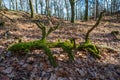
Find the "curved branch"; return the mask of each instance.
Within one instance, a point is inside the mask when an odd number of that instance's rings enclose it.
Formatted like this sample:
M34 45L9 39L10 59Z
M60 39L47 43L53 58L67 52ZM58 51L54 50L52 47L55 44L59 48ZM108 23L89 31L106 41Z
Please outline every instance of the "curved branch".
M11 21L14 22L13 19L12 19L5 15L1 13L0 12L1 15L6 17L7 18Z
M89 41L89 37L90 33L91 32L98 26L102 18L102 16L104 12L101 12L99 17L94 26L89 30L88 31L85 38L85 42L88 42Z

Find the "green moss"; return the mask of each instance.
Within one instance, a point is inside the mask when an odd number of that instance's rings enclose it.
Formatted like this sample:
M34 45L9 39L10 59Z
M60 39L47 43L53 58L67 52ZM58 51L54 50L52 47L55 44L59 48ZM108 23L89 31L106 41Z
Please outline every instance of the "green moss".
M29 53L31 51L29 49L25 49L25 53Z
M36 41L26 42L22 42L14 44L8 47L8 50L11 51L16 52L21 51L25 51L27 49L31 50L32 49L39 48L40 49L44 42L41 40L42 41L38 40Z
M74 57L73 50L78 49L85 49L89 51L92 55L98 58L100 58L99 51L95 45L91 44L91 42L89 41L84 43L80 45L79 45L75 44L75 41L71 40L66 40L65 42L61 42L60 40L57 42L48 42L45 40L36 40L34 41L26 42L22 42L11 45L8 49L8 51L19 52L24 51L22 52L27 53L31 50L39 49L43 49L44 50L46 55L47 55L50 62L53 67L56 67L57 65L57 64L54 58L52 53L51 52L50 48L61 47L64 51L68 53L69 60L73 62L74 61ZM75 46L76 45L76 49Z
M47 55L50 62L53 67L57 67L57 64L51 52L50 48L46 45L44 45L43 48L45 51L46 55Z
M67 51L70 61L74 61L74 55L72 51L73 47L73 44L69 43L71 42L65 41L67 42L62 42L58 43L58 47L59 45L66 53Z
M79 46L78 45L78 49L85 49L89 51L92 55L99 59L101 58L100 53L96 46L89 41L88 41L86 42L85 42Z
M43 49L44 50L46 55L48 56L49 60L53 67L56 67L57 65L57 64L52 54L51 55L51 51L49 47L47 46L46 41L47 40L35 40L37 41L25 42L18 43L11 45L8 49L8 51L17 52L24 51L22 52L27 53L31 50L38 49Z
M57 42L47 44L51 47L61 47L64 51L68 53L68 58L69 56L70 61L74 61L74 55L72 49L74 49L74 43L71 43L70 39L69 41L61 42L60 41L60 40Z
M72 49L74 49L74 43L71 43L71 41L60 42L60 40L57 42L48 42L47 45L51 48L59 47L60 48L61 47L64 51L68 53L69 59L72 61L74 61L74 55Z

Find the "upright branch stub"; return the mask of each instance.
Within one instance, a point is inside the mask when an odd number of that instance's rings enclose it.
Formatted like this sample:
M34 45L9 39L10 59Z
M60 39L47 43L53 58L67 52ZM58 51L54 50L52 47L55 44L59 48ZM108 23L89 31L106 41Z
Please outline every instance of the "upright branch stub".
M41 40L47 39L46 38L46 34L47 34L46 30L46 26L43 24L41 23L37 23L36 21L36 25L42 30L42 39Z
M42 40L47 39L45 38L49 36L48 35L54 31L59 27L59 23L56 25L49 28L47 32L47 26L45 26L45 25L41 23L35 22L38 27L42 30Z
M98 26L102 18L102 16L104 12L105 11L101 12L99 17L95 24L96 25L92 25L94 26L89 30L88 31L85 38L85 42L88 42L89 40L90 31L91 33L94 29L95 28Z
M57 29L58 29L59 25L60 24L58 24L54 26L49 29L46 35L47 36L51 33Z

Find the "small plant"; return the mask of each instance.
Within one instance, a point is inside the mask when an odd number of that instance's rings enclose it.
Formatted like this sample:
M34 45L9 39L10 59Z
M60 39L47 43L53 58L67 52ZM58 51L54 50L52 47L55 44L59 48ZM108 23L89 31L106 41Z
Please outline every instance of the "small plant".
M0 22L0 26L5 26L5 22Z
M114 37L114 40L120 40L120 38L117 36L120 34L119 31L111 31L111 33Z
M119 33L119 31L111 31L111 34L116 35L120 34Z
M64 42L59 42L58 45L60 47L66 52L68 53L68 56L70 61L74 61L74 55L72 49L74 49L74 43L73 43L70 41L66 41Z

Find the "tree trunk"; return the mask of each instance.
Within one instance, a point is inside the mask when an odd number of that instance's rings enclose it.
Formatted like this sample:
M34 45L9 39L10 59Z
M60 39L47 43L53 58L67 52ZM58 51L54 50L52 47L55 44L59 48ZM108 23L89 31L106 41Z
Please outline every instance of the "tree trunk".
M15 1L11 0L13 10L15 10L14 3L14 2Z
M87 21L88 21L88 0L85 0L85 11L84 20Z
M45 11L47 16L51 16L51 13L49 7L49 0L46 0L46 11Z
M95 21L97 19L99 11L98 13L98 0L95 0L95 11L94 15Z
M34 18L34 11L32 3L32 0L29 0L29 2L31 13L31 18Z
M69 20L69 15L68 10L69 12L68 7L69 7L66 0L65 0L66 12L67 16L66 14L67 20Z
M0 9L2 9L2 0L0 0Z
M16 0L16 12L18 9L18 0Z
M38 4L37 0L35 0L36 9L36 13L38 13Z
M20 0L21 11L22 10L23 10L22 0Z
M73 0L69 0L71 7L71 23L74 23L74 19L75 15L74 8L75 1Z
M41 14L43 14L43 4L42 0L40 0L39 5L40 3L41 9Z

